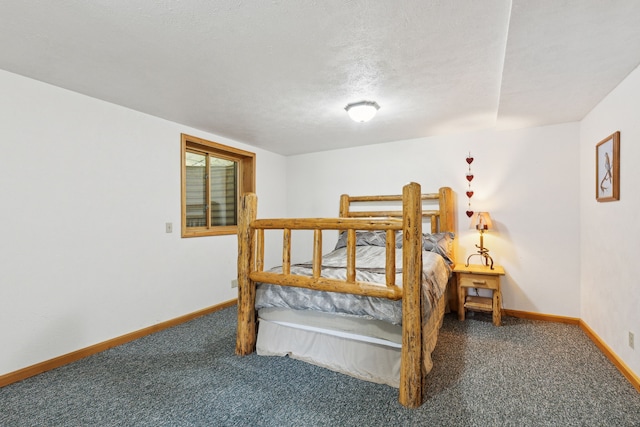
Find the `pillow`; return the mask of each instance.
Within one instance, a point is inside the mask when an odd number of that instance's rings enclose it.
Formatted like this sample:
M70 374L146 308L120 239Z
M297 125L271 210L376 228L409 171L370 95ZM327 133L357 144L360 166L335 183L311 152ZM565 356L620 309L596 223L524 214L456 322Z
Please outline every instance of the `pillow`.
M453 265L454 263L450 256L452 251L455 234L451 232L442 232L444 233L426 234L423 235L423 250L437 253L442 256L449 265Z
M379 246L386 247L386 232L382 230L378 230L374 231L356 231L356 246ZM338 249L346 246L347 240L347 231L342 231L339 236L339 238L334 249Z
M441 233L424 233L422 241L422 250L437 253L440 255L452 266L453 262L450 257L452 250L455 234L451 232L445 232ZM401 232L396 235L396 247L401 249L403 241Z
M442 256L451 266L453 262L450 257L454 240L455 234L451 232L445 232L441 233L424 233L422 241L422 250L436 253ZM386 247L386 232L381 230L374 231L356 231L356 246L377 246ZM335 249L346 247L347 237L347 231L342 231L336 244ZM395 244L397 248L402 248L403 239L402 238L402 232L396 232Z

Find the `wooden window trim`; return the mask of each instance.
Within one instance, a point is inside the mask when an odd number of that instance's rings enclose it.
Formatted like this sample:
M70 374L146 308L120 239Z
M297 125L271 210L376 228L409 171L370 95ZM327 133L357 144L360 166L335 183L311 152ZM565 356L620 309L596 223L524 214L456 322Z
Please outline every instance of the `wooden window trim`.
M186 155L187 151L195 151L238 162L239 171L238 178L237 204L239 205L239 199L244 193L251 192L255 192L256 181L255 180L255 171L256 157L255 153L185 134L181 134L181 234L182 238L193 237L237 234L237 225L229 226L213 226L209 228L197 227L187 227L186 184Z

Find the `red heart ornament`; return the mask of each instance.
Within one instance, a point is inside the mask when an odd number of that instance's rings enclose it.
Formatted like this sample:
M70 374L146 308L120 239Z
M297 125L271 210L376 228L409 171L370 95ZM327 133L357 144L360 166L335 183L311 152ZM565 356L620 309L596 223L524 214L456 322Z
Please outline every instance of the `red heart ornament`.
M469 218L473 216L474 212L472 211L468 211L470 210L466 211L466 214Z
M474 158L472 157L467 157L466 160L467 163L470 164L473 162Z
M467 191L466 193L467 197L471 198L474 194L474 192L472 191Z
M473 174L468 174L467 173L466 178L470 183L473 180L474 176Z

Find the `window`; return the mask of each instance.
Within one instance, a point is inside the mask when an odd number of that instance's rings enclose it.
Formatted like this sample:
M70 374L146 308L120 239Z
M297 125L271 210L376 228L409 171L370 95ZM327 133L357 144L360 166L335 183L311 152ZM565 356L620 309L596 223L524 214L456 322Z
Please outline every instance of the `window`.
M242 150L187 135L181 134L182 208L182 237L190 237L210 235L236 234L239 198L244 192L255 192L255 154Z

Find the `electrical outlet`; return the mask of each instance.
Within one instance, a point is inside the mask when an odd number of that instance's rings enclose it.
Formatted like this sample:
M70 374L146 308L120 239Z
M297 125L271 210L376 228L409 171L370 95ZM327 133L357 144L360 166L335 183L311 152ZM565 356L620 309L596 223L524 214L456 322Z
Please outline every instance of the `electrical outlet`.
M231 282L231 288L237 288L238 286L238 281L237 279L233 279Z
M172 233L173 229L172 224L171 222L167 222L165 225L165 229L166 233Z
M629 331L628 334L628 343L630 348L633 349L634 349L634 336L633 332Z

